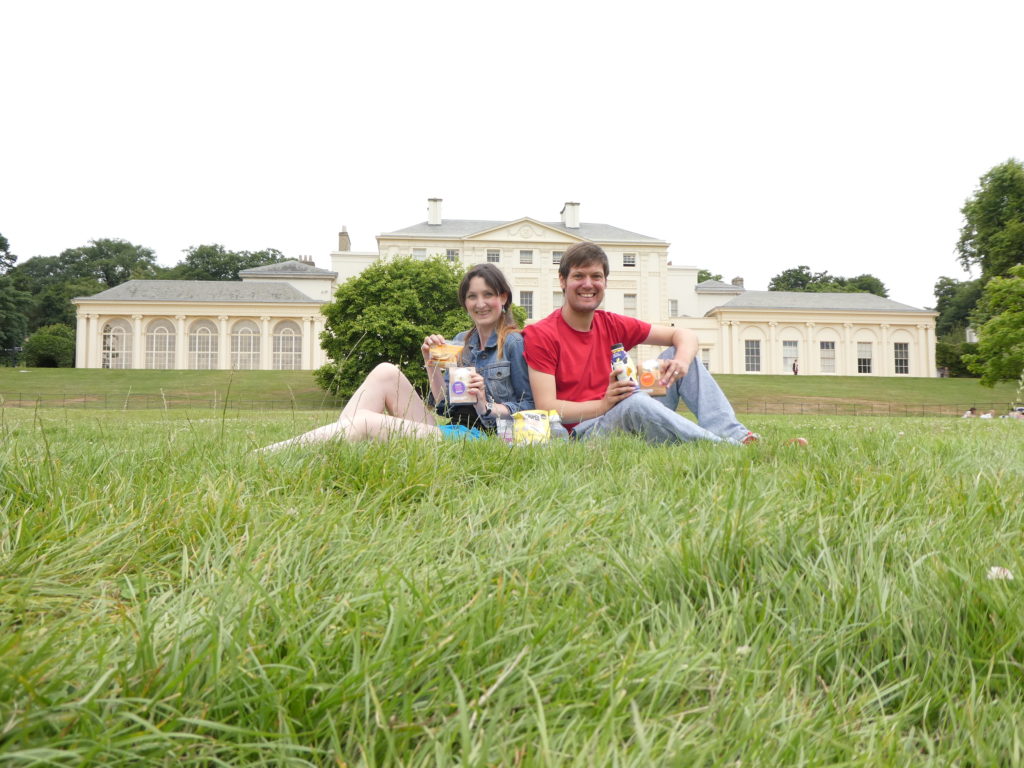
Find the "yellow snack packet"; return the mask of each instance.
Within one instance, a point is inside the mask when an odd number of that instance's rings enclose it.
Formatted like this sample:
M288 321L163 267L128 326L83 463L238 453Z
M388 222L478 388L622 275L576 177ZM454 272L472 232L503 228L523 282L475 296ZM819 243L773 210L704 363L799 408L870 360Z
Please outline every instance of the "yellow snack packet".
M515 445L530 445L547 443L550 439L549 410L520 410L513 415L513 441Z

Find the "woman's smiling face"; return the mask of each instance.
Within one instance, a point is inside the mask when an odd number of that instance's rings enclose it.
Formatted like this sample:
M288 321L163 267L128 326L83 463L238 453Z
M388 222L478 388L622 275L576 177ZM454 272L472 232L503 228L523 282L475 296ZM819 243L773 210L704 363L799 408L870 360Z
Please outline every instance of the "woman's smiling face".
M490 288L482 277L476 276L470 280L465 301L465 308L470 317L476 325L488 326L496 324L500 318L505 304L509 300L507 294L500 294Z

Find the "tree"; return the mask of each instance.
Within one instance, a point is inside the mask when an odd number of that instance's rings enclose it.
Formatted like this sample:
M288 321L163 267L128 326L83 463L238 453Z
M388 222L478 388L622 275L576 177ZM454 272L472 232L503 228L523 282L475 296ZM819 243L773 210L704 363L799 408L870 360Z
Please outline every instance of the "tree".
M1013 158L993 168L980 179L979 186L961 209L964 221L957 247L960 261L964 268L979 267L983 283L996 276L1005 276L1011 267L1024 262L1024 164Z
M27 339L24 346L24 358L26 366L35 367L73 367L75 352L75 332L65 325L61 324L55 324L40 328Z
M193 246L187 250L185 259L173 268L168 276L174 279L191 280L238 280L240 271L285 260L284 255L278 250L270 248L254 252L243 251L237 252L229 251L219 244Z
M392 362L399 366L414 385L425 391L428 385L420 351L423 338L433 333L451 336L468 325L464 309L458 302L457 293L463 270L440 256L425 260L405 258L375 263L337 288L334 299L322 309L328 320L320 342L332 362L315 371L315 379L325 389L349 397L373 367L382 362Z
M807 265L801 265L797 267L785 270L771 279L768 286L768 291L825 292L859 292L870 293L886 298L888 294L886 287L880 279L870 274L864 274L851 278L830 275L827 271L812 273Z
M17 256L10 253L9 244L8 240L0 233L0 275L4 275L12 268L17 260Z
M699 268L697 278L698 283L709 280L722 281L722 275L718 274L713 274L708 270Z
M943 276L935 283L934 292L936 299L935 309L938 313L935 330L937 337L943 337L966 328L970 322L970 316L980 298L982 290L982 280L960 281Z
M27 293L19 290L11 277L7 275L0 275L0 351L13 349L22 346L28 331L28 324L27 311L31 304L31 296Z
M989 387L1002 380L1015 380L1024 376L1024 263L1009 268L1007 277L993 277L986 285L980 302L990 319L978 328L979 338L977 354L964 355L964 361L970 370L981 375L981 383Z
M101 239L90 241L90 245L63 251L58 258L58 270L63 278L92 278L99 281L107 288L114 287L130 279L151 279L160 276L160 269L156 263L154 250L145 247L135 245L127 241L118 239Z

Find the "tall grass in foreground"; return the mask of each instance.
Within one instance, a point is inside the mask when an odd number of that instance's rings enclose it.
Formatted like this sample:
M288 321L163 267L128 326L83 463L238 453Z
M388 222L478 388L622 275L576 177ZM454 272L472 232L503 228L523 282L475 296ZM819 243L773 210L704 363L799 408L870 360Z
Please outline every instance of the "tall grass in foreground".
M749 420L765 439L753 448L701 445L650 447L626 438L596 444L510 450L500 443L332 445L264 458L249 450L308 428L324 415L0 411L0 763L14 765L745 765L1024 765L1022 559L1024 424L995 421L799 418ZM1016 581L986 580L991 564L1011 569ZM808 449L784 444L797 433L811 440Z

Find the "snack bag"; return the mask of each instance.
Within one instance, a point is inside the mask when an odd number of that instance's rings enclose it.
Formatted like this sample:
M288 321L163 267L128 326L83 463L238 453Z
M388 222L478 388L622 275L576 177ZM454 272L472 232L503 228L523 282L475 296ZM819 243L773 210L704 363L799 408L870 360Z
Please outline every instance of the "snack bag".
M530 445L547 443L550 439L549 411L543 410L523 410L515 413L513 417L513 440L516 445Z
M430 347L430 364L437 367L445 367L459 364L458 361L463 349L463 345L446 342L445 344L435 345Z
M616 374L618 381L631 381L636 387L638 384L636 372L636 368L631 358L621 343L612 344L611 355L611 368Z
M661 396L665 395L667 391L666 387L659 383L661 375L661 361L656 359L653 359L642 362L639 380L639 386L653 396Z

